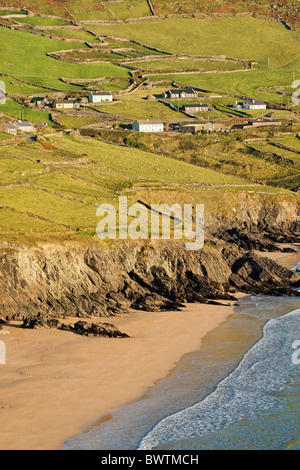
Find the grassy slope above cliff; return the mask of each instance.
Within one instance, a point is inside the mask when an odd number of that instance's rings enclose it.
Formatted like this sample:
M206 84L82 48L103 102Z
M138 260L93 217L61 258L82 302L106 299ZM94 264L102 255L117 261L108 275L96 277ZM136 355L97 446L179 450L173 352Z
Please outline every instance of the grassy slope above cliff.
M235 203L238 208L241 195L255 193L263 204L285 201L295 206L297 202L297 195L280 188L269 188L241 178L225 175L206 168L196 167L190 164L167 157L135 149L106 144L96 139L53 136L41 139L37 144L20 144L16 146L2 146L0 150L0 191L1 195L0 226L3 239L11 239L13 235L29 235L34 239L37 234L49 234L59 237L63 234L72 233L76 236L93 236L100 218L96 216L96 209L98 205L109 202L118 208L118 195L127 195L129 205L139 200L149 203L205 203L209 213L214 214L233 215L232 208Z

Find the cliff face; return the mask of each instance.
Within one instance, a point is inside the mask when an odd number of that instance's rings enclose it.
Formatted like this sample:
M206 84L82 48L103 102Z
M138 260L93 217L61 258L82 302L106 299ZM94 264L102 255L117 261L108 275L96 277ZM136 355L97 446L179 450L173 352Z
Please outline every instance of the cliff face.
M29 247L2 243L0 247L0 315L11 318L25 318L40 313L62 318L66 316L108 316L126 312L130 308L150 310L177 309L185 302L207 302L232 299L237 290L253 294L298 295L294 288L299 284L298 276L272 262L253 253L252 249L276 249L275 241L299 242L299 207L296 203L284 201L264 204L260 197L245 195L239 195L239 204L230 208L230 213L206 213L205 247L198 251L186 251L184 243L177 241L118 242L110 247L98 242L85 247L79 243L47 244Z
M237 290L254 293L296 295L292 287L297 285L298 276L267 259L248 252L241 252L237 247L222 243L211 244L198 251L186 251L183 242L157 242L155 243L119 243L113 248L102 247L59 246L47 245L36 248L14 247L2 247L0 261L1 265L0 282L0 312L3 316L16 319L43 313L62 318L66 316L109 316L128 311L129 307L148 310L175 309L179 308L183 302L205 302L209 299L233 299L232 294Z
M267 196L263 197L260 195L250 195L246 193L240 193L237 197L236 203L230 207L230 212L225 215L215 214L206 214L206 228L209 233L225 241L236 244L242 248L247 249L258 249L264 251L277 249L275 243L286 242L295 243L300 241L300 209L296 196L294 200L287 200L283 197L281 200L277 198L273 201Z

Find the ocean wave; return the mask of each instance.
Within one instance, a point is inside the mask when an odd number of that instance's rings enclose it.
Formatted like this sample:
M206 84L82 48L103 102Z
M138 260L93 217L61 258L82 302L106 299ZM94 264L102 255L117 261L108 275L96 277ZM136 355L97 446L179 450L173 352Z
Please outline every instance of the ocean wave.
M140 442L139 449L144 450L158 448L165 443L197 438L224 429L231 424L242 419L250 419L258 415L261 411L281 406L280 390L294 385L299 377L299 366L292 364L292 345L294 341L300 339L299 321L300 317L300 309L296 310L276 319L269 320L263 330L263 336L246 354L234 371L219 383L215 390L202 401L192 406L165 418L156 425Z

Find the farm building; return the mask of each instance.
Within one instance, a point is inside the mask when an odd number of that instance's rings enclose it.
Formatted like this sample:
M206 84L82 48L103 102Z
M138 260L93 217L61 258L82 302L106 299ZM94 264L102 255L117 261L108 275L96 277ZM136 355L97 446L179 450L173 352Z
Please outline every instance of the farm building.
M48 103L48 102L47 98L41 97L34 97L33 99L32 97L31 103L38 107L40 107Z
M282 124L282 122L277 120L259 120L255 121L248 121L248 123L242 126L243 129L251 128L255 127L255 128L259 127L274 126L281 126Z
M191 104L189 105L183 105L182 110L185 112L190 113L207 112L208 112L209 108L208 105L204 104L194 104L196 105Z
M89 102L93 103L106 102L108 101L109 102L113 101L113 97L111 92L103 91L105 92L93 92L91 91L89 95Z
M189 98L197 98L197 93L194 89L190 88L191 89L177 89L164 91L161 96L165 99L170 99Z
M189 132L193 134L203 131L210 132L224 132L230 130L225 126L227 125L219 123L205 122L207 123L187 124L179 124L178 126L174 126L174 130L175 129L185 132Z
M58 99L53 102L53 107L57 109L74 109L74 103L72 100L66 99Z
M140 132L163 132L164 130L164 125L162 121L160 120L150 120L146 119L148 120L138 120L134 122L132 126L132 130Z
M243 102L234 102L236 103L232 106L236 109L247 109L251 110L256 109L266 109L267 107L266 103L264 101L260 100L246 100Z
M13 135L17 135L17 127L12 124L8 122L4 122L6 123L1 123L0 128L1 131L8 134Z
M15 125L16 129L22 132L32 132L34 131L34 127L31 122L28 121L18 120L14 122L14 127Z

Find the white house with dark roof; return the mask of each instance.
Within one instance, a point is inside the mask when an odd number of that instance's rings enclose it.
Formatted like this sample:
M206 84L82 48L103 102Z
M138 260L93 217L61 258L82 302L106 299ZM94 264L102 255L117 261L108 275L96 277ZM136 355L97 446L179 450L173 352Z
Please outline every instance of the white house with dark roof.
M18 120L13 123L13 124L16 128L18 130L22 132L34 132L34 127L31 122L28 121Z
M111 102L113 101L113 97L111 92L110 91L96 92L91 91L89 95L89 102L94 103L107 102Z
M190 89L177 89L164 91L162 94L162 97L166 99L170 99L189 98L197 98L197 92L192 88L188 88Z
M251 99L253 100L248 99L250 100L246 100L243 102L237 102L237 100L233 106L236 109L250 109L248 110L257 109L265 109L267 108L267 104L264 101L260 100Z
M163 132L164 130L164 125L162 121L160 120L151 120L148 119L144 120L137 120L133 123L132 128L132 130L139 132Z

